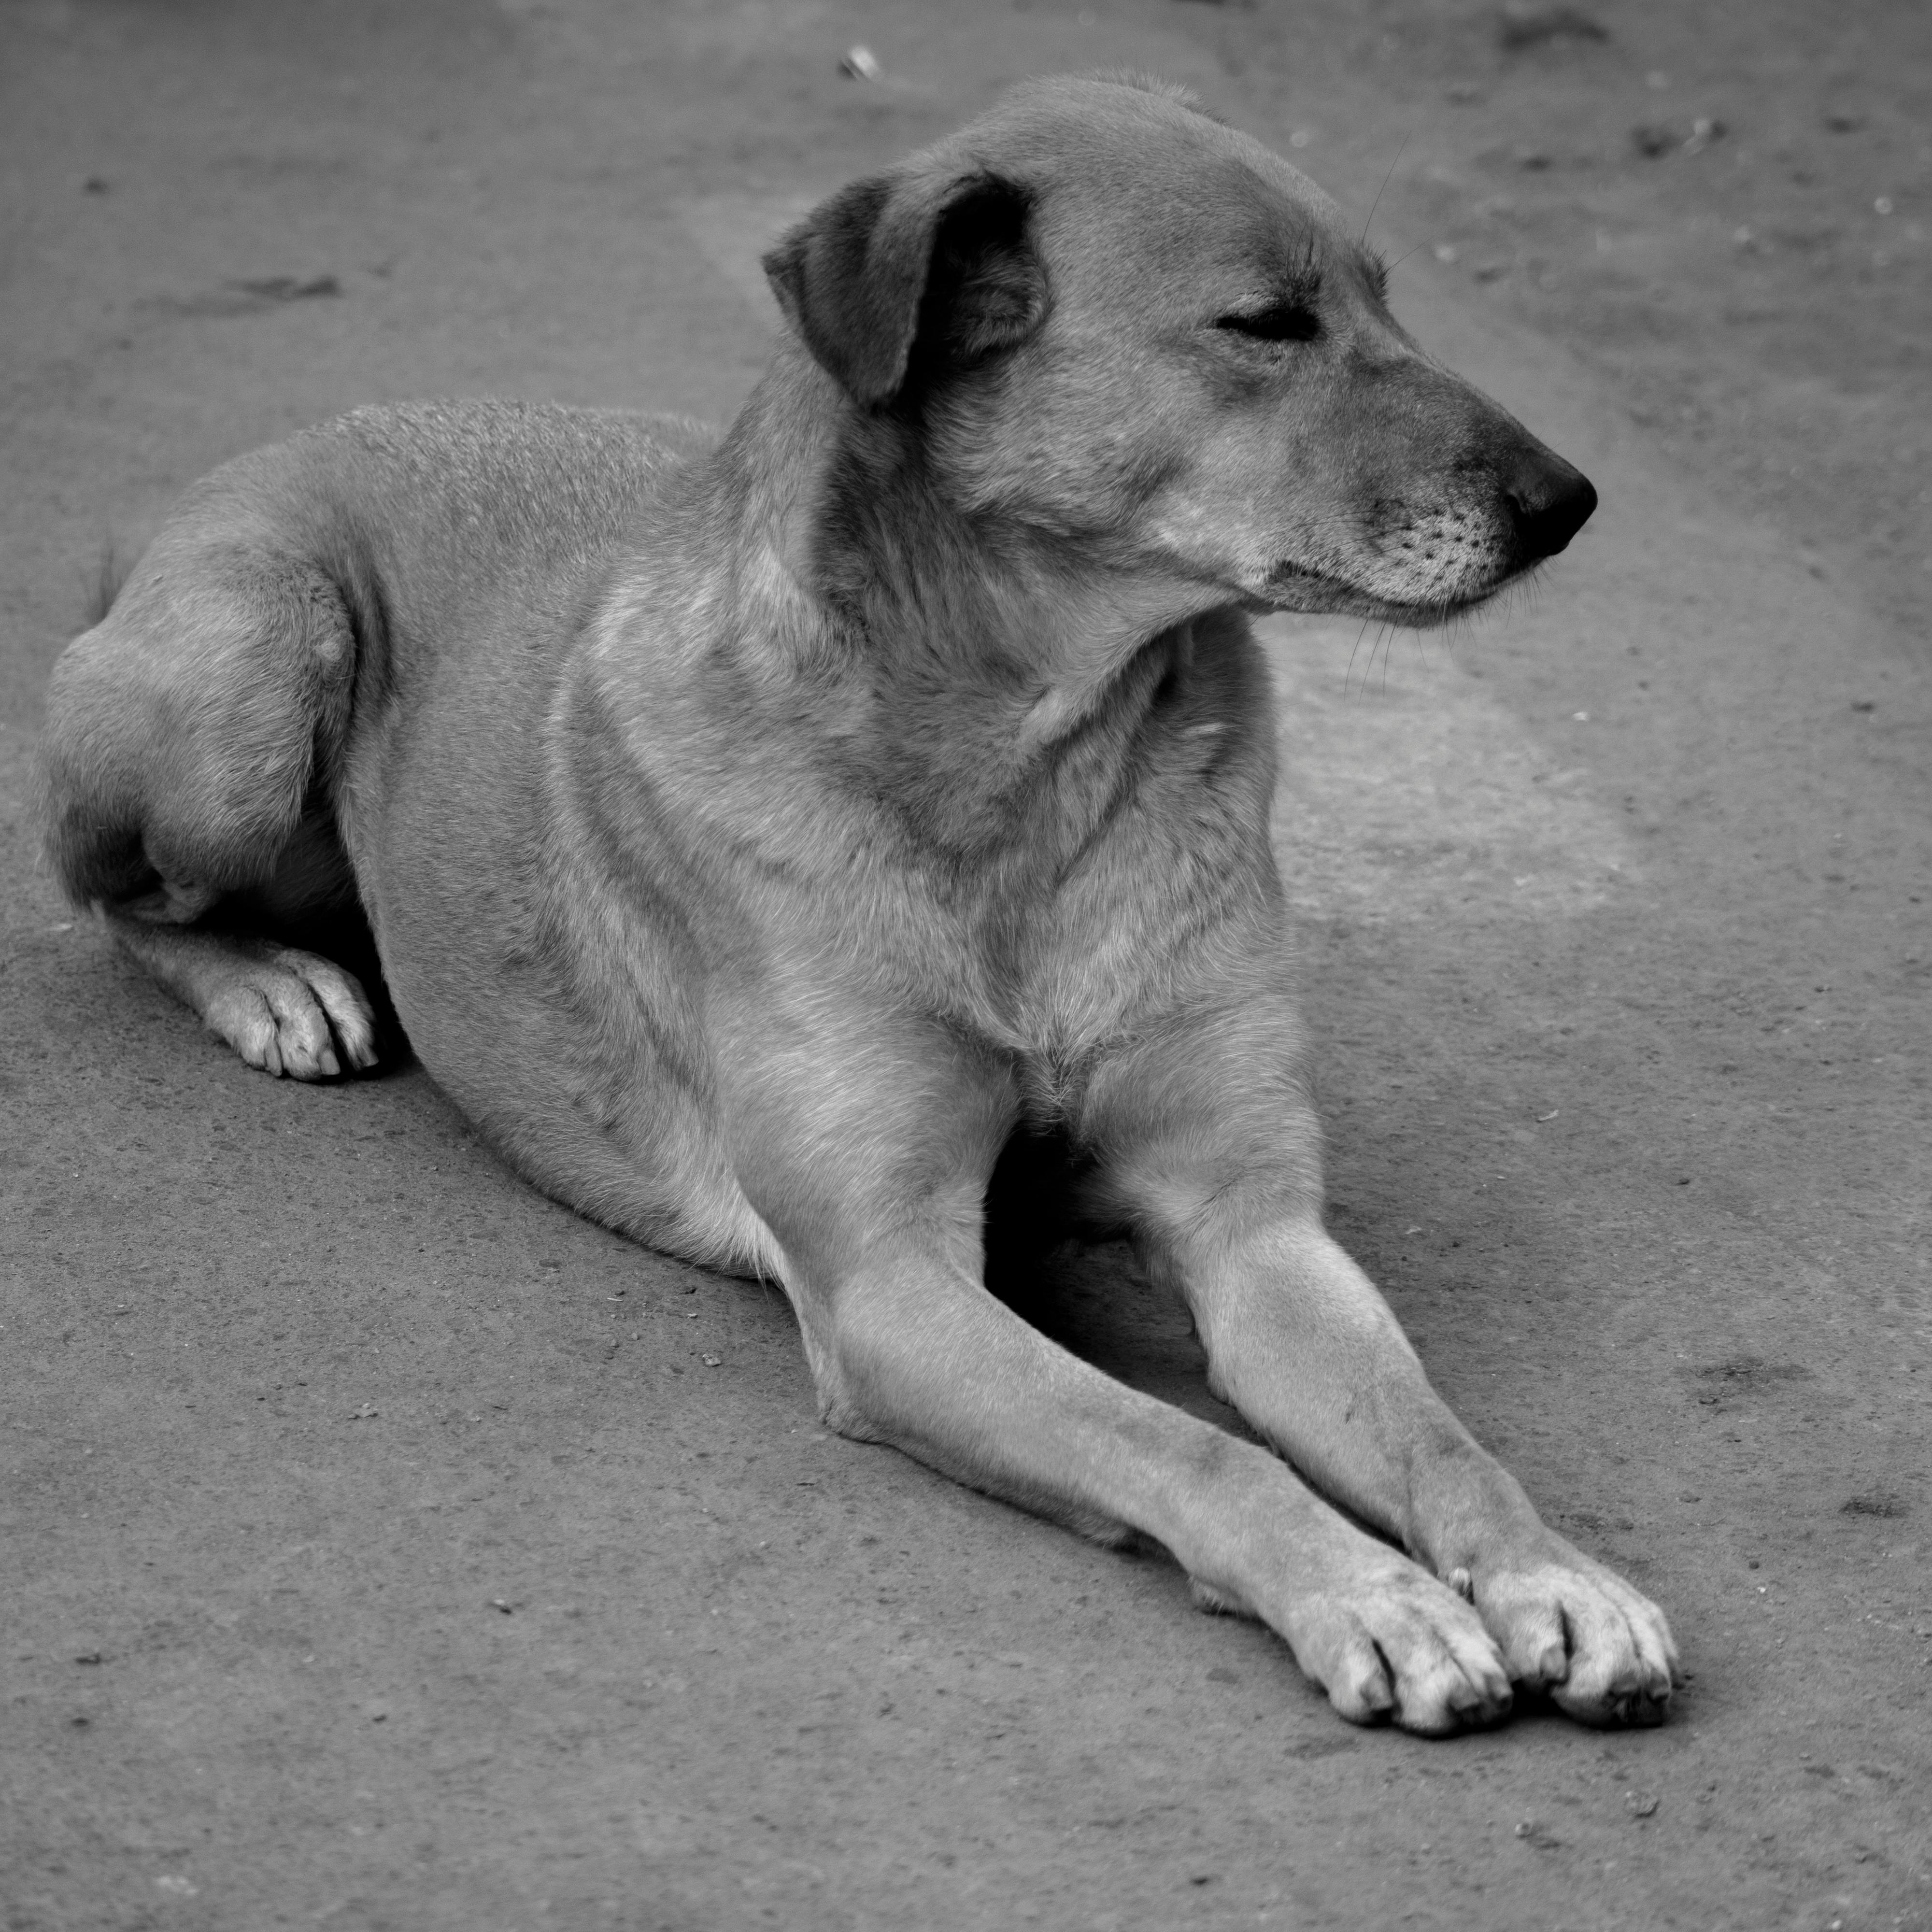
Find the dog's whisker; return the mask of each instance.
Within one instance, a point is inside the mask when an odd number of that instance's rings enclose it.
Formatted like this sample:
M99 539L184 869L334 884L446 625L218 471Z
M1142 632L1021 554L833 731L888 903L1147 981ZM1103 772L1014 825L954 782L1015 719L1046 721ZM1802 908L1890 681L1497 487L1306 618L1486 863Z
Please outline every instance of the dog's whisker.
M1405 134L1377 191L1364 224L1359 241L1360 244L1365 245L1375 213L1397 166L1412 136L1412 129Z
M1344 692L1345 701L1348 695L1349 683L1360 644L1369 628L1370 620L1364 618L1358 630L1356 639L1352 647L1347 666L1345 670Z

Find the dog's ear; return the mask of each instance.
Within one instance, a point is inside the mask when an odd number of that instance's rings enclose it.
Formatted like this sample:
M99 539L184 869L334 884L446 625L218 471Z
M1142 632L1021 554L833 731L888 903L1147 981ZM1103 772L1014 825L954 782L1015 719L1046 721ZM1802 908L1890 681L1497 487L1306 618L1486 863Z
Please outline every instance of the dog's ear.
M968 364L1025 339L1046 310L1046 279L1027 236L1028 196L1017 187L986 172L950 176L910 173L862 178L836 194L790 231L762 261L781 307L814 357L861 406L875 409L899 394L910 371Z

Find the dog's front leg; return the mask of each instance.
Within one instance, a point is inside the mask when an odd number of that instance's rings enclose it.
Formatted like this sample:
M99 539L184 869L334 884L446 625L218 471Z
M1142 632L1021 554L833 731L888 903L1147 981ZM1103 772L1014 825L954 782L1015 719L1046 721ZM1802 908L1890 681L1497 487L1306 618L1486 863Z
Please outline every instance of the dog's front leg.
M1325 1492L1393 1537L1476 1606L1516 1682L1545 1688L1570 1714L1594 1724L1660 1722L1678 1674L1668 1624L1654 1604L1544 1525L1517 1481L1477 1443L1436 1392L1391 1311L1365 1274L1322 1228L1313 1176L1317 1132L1287 1066L1262 1072L1269 1052L1264 1034L1231 1058L1204 1036L1166 1041L1138 1064L1111 1069L1090 1125L1108 1147L1104 1184L1129 1208L1150 1272L1177 1282L1196 1314L1216 1392L1234 1405Z
M1386 1714L1420 1732L1442 1732L1495 1720L1509 1708L1509 1682L1493 1642L1468 1606L1400 1555L1346 1522L1270 1452L1118 1382L1054 1343L998 1301L982 1285L982 1208L988 1177L1016 1109L1010 1083L976 1074L943 1040L908 1064L906 1042L872 1018L865 1036L825 1042L809 1053L761 1047L738 1154L746 1196L774 1238L828 1424L855 1436L886 1441L958 1480L1108 1540L1136 1531L1168 1548L1211 1602L1246 1609L1280 1632L1344 1716L1363 1722Z
M1310 1214L1194 1239L1192 1258L1180 1270L1219 1389L1328 1492L1390 1534L1472 1600L1502 1648L1514 1680L1544 1688L1569 1714L1594 1724L1656 1723L1665 1716L1677 1672L1675 1648L1664 1615L1635 1589L1544 1526L1516 1480L1479 1445L1436 1394L1382 1296Z
M1212 1604L1246 1610L1275 1628L1344 1716L1361 1723L1389 1715L1408 1729L1435 1734L1496 1720L1510 1708L1509 1683L1493 1644L1467 1606L1406 1560L1342 1520L1271 1453L1118 1383L1052 1342L988 1294L970 1258L936 1238L883 1244L800 1312L818 1330L828 1418L862 1435L880 1437L958 1480L1110 1540L1123 1527L1140 1532L1168 1548Z

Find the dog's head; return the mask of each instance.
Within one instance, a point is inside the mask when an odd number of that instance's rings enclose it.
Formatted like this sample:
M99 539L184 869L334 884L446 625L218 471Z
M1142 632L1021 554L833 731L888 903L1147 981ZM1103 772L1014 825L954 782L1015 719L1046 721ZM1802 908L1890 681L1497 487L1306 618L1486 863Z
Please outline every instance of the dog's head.
M1348 232L1334 202L1298 170L1168 89L1106 79L1028 83L986 116L889 173L855 182L821 206L766 257L766 272L793 327L857 410L916 436L926 472L961 511L1077 540L1117 570L1162 580L1182 604L1242 603L1427 623L1474 604L1567 544L1594 508L1592 487L1492 402L1426 356L1389 314L1380 265Z

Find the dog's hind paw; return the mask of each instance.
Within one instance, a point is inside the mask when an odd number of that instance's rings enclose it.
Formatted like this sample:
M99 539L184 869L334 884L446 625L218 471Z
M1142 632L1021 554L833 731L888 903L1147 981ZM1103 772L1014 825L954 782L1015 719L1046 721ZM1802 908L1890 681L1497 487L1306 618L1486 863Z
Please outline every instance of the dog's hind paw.
M314 1081L373 1066L377 1058L374 1012L360 984L352 976L317 955L284 947L263 946L233 957L231 970L206 992L200 1006L206 1026L230 1044L246 1063L277 1076Z

